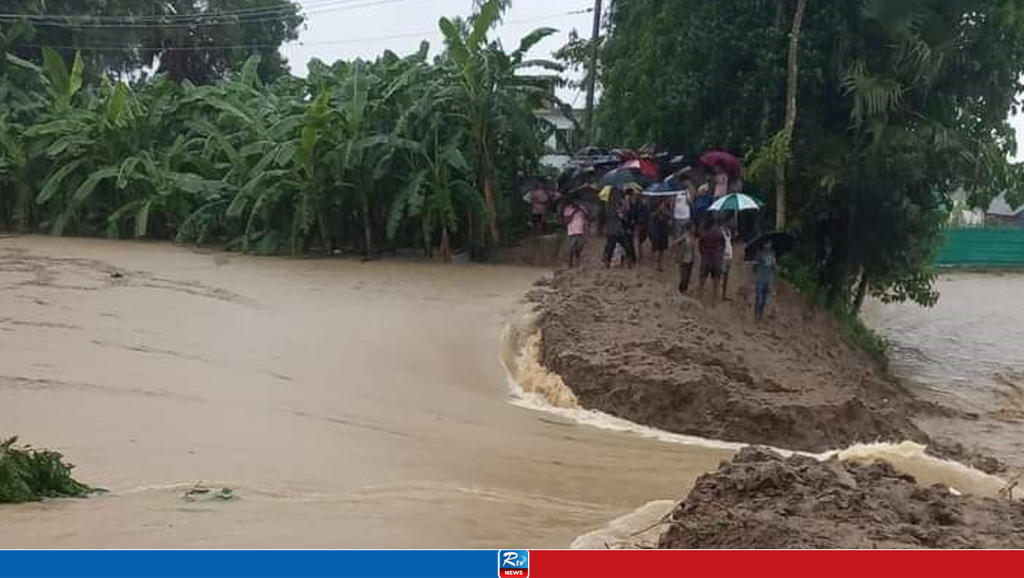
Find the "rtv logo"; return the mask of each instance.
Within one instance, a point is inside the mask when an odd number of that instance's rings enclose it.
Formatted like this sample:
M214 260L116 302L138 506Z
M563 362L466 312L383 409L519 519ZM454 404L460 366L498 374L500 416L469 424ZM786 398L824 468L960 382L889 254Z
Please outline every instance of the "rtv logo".
M500 550L498 553L498 574L499 578L528 578L529 574L529 550Z

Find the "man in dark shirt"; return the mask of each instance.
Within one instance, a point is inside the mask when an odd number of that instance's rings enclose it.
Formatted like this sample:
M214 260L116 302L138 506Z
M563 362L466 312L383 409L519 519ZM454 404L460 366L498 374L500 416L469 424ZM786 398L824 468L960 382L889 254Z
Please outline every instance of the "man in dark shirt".
M633 192L628 190L623 197L619 197L614 190L610 198L605 226L606 242L604 253L604 261L606 268L610 266L616 245L621 245L625 254L628 263L631 268L636 260L633 238L635 227L635 212L633 206Z
M704 230L700 237L699 246L701 257L701 269L699 289L703 296L706 280L710 277L713 282L713 293L719 296L720 292L718 286L721 278L725 248L726 238L721 226L716 219L709 218Z

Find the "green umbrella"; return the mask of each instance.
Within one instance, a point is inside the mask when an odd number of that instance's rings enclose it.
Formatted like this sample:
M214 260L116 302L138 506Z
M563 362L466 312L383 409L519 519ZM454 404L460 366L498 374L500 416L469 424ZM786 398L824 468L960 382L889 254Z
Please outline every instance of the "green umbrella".
M708 210L715 212L728 211L734 211L738 212L754 210L760 210L762 205L758 200L750 196L739 193L733 193L722 197L715 202Z

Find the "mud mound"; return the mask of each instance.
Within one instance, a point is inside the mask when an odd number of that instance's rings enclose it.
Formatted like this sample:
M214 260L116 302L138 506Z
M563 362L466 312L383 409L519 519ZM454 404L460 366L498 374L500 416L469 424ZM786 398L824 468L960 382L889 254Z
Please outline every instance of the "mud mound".
M568 240L566 236L558 234L530 236L522 240L518 246L502 248L497 257L497 261L501 263L539 267L548 267L552 268L564 266L568 257Z
M881 460L868 465L832 460L823 462L798 455L785 459L771 451L746 447L729 463L724 464L717 472L700 477L686 499L670 515L671 525L659 541L660 548L1024 548L1024 503L959 495L944 486L920 487L911 476L901 474Z
M910 440L925 443L929 439L909 417L930 407L911 396L868 355L845 342L841 331L827 314L810 308L797 293L782 286L765 324L754 324L749 277L738 270L734 274L732 300L723 304L709 297L704 301L676 293L673 267L660 274L651 268L606 270L593 266L583 270L558 272L529 295L539 313L544 366L562 377L584 408L600 410L631 421L682 434L816 452L861 442Z

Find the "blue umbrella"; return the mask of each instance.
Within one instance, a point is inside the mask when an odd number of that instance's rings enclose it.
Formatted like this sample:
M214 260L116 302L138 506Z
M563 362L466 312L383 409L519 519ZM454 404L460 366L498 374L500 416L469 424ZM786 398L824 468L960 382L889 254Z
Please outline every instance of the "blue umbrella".
M612 186L620 188L624 188L630 185L639 185L641 188L647 184L647 180L640 172L629 169L619 168L608 172L604 176L601 181L602 186Z
M671 183L667 181L662 181L651 186L642 192L645 196L658 197L674 197L685 192L685 188Z

